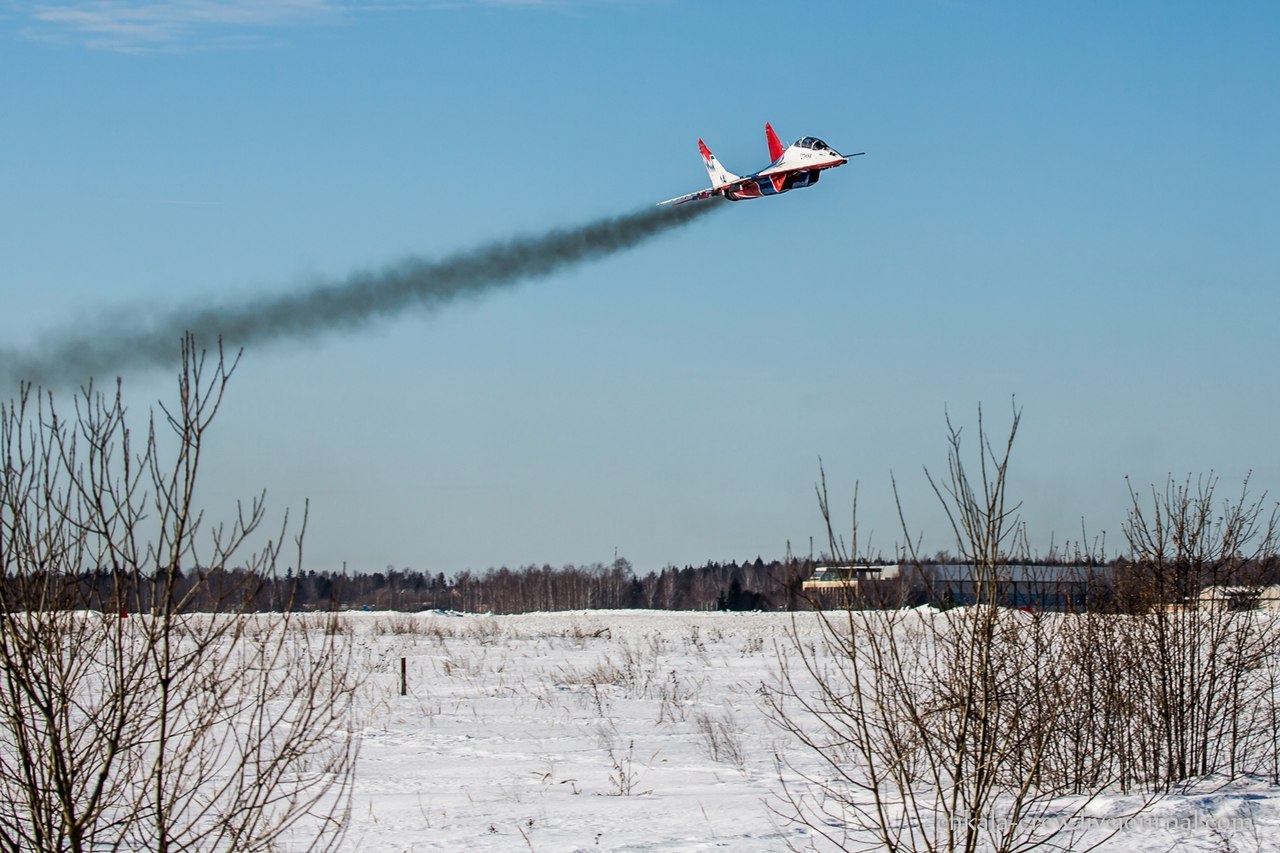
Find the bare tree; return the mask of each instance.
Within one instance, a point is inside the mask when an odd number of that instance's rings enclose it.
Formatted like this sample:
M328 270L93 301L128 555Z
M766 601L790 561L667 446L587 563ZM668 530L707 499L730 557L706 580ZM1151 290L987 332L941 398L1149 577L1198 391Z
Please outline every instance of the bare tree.
M1066 650L1072 622L1044 614L1028 614L1001 607L996 567L1026 552L1024 532L1007 492L1009 461L1020 418L1017 409L1004 445L990 443L979 412L977 475L972 475L961 454L961 431L948 420L948 476L940 481L926 473L950 520L956 548L974 573L973 596L968 605L937 612L849 595L843 607L793 619L791 642L779 655L779 680L764 694L773 719L800 744L805 759L818 758L820 772L805 770L806 760L782 764L786 794L780 813L813 829L820 838L843 849L976 850L1076 849L1100 839L1087 839L1074 820L1112 780L1100 767L1057 760L1077 693L1068 687L1078 679ZM832 554L842 560L859 560L856 505L848 544L835 534L824 479L818 491ZM904 518L905 558L920 567ZM1077 750L1072 758L1089 758L1089 753Z
M1167 788L1187 780L1212 774L1238 775L1265 771L1276 766L1274 728L1277 700L1268 671L1280 646L1280 622L1256 609L1256 600L1263 589L1264 571L1277 559L1278 510L1251 496L1247 477L1236 496L1218 499L1218 479L1213 474L1196 480L1167 481L1163 490L1152 489L1148 502L1130 488L1131 505L1124 529L1131 553L1124 576L1131 624L1126 641L1146 662L1133 670L1131 690L1140 711L1140 772L1147 780Z
M177 403L152 414L142 441L134 439L118 382L113 397L84 388L65 419L52 398L24 386L15 400L0 407L0 825L0 851L158 850L333 849L341 838L358 744L352 727L350 651L341 637L290 613L290 602L277 600L283 613L258 614L281 561L301 569L302 533L289 539L287 516L275 535L264 538L265 497L243 504L230 524L207 526L194 501L205 441L236 364L197 351L190 336L183 343Z

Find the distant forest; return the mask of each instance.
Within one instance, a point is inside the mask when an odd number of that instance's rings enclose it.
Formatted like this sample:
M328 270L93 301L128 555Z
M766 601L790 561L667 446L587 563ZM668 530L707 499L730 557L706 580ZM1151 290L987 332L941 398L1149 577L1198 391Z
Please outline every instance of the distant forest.
M448 579L443 572L434 575L388 567L385 571L347 575L308 571L296 577L286 575L286 587L275 593L280 601L291 598L296 609L323 609L332 606L339 609L362 608L408 611L442 609L503 614L544 611L598 609L728 610L733 611L811 609L812 603L801 587L819 565L830 564L830 559L796 558L766 561L760 557L744 562L708 562L700 566L668 567L641 575L625 559L579 566L531 565L515 569L502 567L479 573L461 572ZM948 563L956 560L949 553L939 552L922 563ZM895 561L873 560L875 564ZM1052 558L1045 562L1063 562Z
M324 571L286 572L283 577L263 577L243 569L177 573L172 590L162 590L156 581L140 576L120 576L105 570L61 577L59 600L96 610L127 613L151 610L153 596L172 594L185 611L225 611L245 607L257 611L356 609L415 611L438 609L501 614L582 609L767 610L806 608L801 585L812 573L814 563L807 559L766 562L759 558L751 562L709 563L699 567L673 567L637 576L628 560L556 568L549 565L491 569L480 574L466 571L451 576L401 569L346 574ZM43 589L37 582L29 589Z
M264 577L243 569L202 572L178 572L171 593L147 577L115 575L108 571L61 576L58 600L105 612L141 612L152 609L152 596L173 594L180 610L191 612L247 609L259 611L384 610L411 612L436 609L499 614L587 609L750 610L806 610L815 605L802 586L824 562L805 558L768 561L759 558L744 562L709 562L700 566L668 567L639 576L627 560L556 568L548 565L490 569L481 573L465 571L452 576L389 567L383 571L347 574L324 571L286 572L284 576ZM1198 582L1151 588L1151 567L1121 558L1091 565L1108 565L1111 581L1091 599L1091 607L1137 612L1154 601L1189 601L1208 583L1280 584L1280 559L1272 557L1224 567L1205 576L1204 567L1171 566L1175 575L1194 574ZM928 599L919 591L888 580L870 600L923 603ZM954 562L950 555L941 553L917 565ZM1068 564L1060 560L1042 560L1038 563ZM39 582L28 589L45 589Z
M749 562L707 563L698 567L669 567L638 576L626 559L580 566L531 565L515 569L503 567L480 573L462 572L450 577L390 568L384 571L346 575L312 571L286 576L279 600L292 600L294 609L361 608L410 611L440 609L501 614L582 609L749 610L795 609L804 606L800 586L813 572L814 563L806 559L766 562L759 558Z

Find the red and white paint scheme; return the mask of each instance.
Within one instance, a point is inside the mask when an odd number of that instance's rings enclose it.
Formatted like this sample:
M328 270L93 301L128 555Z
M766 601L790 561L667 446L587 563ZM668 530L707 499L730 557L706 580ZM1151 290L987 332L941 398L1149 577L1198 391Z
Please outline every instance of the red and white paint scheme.
M811 186L817 183L823 170L844 165L850 158L864 153L845 155L841 154L816 137L805 137L788 146L783 145L771 126L766 123L765 132L772 162L767 168L751 175L739 176L725 170L700 138L698 144L712 183L710 188L663 201L659 205L678 204L720 196L734 201L780 194L789 190Z

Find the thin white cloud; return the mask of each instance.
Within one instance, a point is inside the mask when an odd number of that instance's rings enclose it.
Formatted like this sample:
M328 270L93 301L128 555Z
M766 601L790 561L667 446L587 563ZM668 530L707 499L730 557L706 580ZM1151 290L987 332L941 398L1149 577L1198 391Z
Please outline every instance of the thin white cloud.
M263 46L279 40L273 35L290 27L334 24L358 14L437 9L490 8L563 10L581 4L601 3L609 0L48 0L31 4L0 0L0 9L9 8L25 23L21 33L31 40L53 42L78 42L89 48L134 53L171 52Z
M266 31L287 26L329 23L345 13L343 5L333 0L152 0L148 2L133 0L68 0L68 2L35 4L28 14L29 25L24 32L29 38L54 41L76 40L92 48L133 52L178 51L221 46L252 44L264 39Z

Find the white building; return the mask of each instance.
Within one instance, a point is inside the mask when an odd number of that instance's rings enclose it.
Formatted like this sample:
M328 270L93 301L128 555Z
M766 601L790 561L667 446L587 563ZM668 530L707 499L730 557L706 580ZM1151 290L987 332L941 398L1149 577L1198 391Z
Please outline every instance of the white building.
M814 574L802 584L804 591L838 590L855 588L861 582L898 579L901 575L901 564L876 565L864 564L849 565L831 565L815 567Z
M1269 612L1280 612L1280 585L1235 585L1233 586L1208 586L1201 591L1198 604L1201 609L1211 609L1218 607L1230 611L1238 611L1261 610Z

